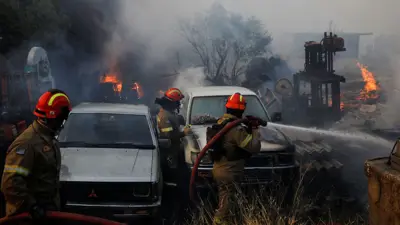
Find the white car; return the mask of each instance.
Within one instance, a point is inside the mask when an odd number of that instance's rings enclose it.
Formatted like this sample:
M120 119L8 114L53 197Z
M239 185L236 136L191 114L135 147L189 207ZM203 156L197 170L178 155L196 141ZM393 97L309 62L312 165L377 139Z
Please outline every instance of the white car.
M169 140L158 140L156 130L152 123L148 107L143 105L136 105L101 103L82 103L72 109L64 128L60 133L58 137L61 146L62 162L60 181L62 185L62 199L66 210L83 213L125 218L130 217L153 217L158 215L162 196L162 179L159 160L159 145L169 146Z
M271 120L266 109L256 94L252 91L243 87L227 86L211 86L209 87L200 87L187 89L184 94L185 98L181 109L187 125L191 124L194 135L185 138L185 160L188 167L192 168L199 152L206 144L206 128L216 122L217 118L221 117L225 112L225 104L229 96L237 92L241 93L246 98L247 106L244 115L250 115L258 117L266 121L279 121L280 113L275 114ZM295 159L295 147L287 136L279 130L268 126L264 128L260 128L260 132L262 137L261 148L261 152L248 159L245 166L245 175L244 184L250 184L273 183L277 180L283 180L290 183L298 170L298 166ZM206 155L201 162L196 183L197 187L203 187L208 186L212 176L211 172L213 163L210 157Z

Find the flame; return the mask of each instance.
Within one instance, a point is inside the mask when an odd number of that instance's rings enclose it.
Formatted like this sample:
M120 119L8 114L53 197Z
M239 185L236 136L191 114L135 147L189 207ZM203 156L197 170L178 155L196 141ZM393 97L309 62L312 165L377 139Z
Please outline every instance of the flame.
M144 94L143 95L143 90L141 86L140 87L139 83L135 82L134 83L132 87L132 90L136 90L137 94L138 94L138 98L142 98Z
M107 74L101 77L100 78L100 83L111 83L115 84L113 86L114 92L116 92L121 93L122 89L122 83L117 77L115 74Z
M360 95L357 99L365 100L370 98L374 99L378 98L378 96L376 92L377 91L379 90L379 87L375 79L374 74L367 69L367 66L364 65L358 62L357 61L357 65L360 69L362 77L365 83L364 88L361 90Z

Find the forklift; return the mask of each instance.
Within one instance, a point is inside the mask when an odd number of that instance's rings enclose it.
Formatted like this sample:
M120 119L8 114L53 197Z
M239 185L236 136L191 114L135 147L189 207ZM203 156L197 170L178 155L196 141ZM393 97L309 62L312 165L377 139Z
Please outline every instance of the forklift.
M340 83L347 81L344 77L336 74L333 65L333 58L336 53L346 51L343 38L339 37L331 32L328 34L325 32L321 42L311 41L306 42L304 46L305 50L305 60L304 69L293 75L293 89L290 94L282 97L282 114L285 123L307 126L323 127L326 123L338 121L342 115L341 108Z

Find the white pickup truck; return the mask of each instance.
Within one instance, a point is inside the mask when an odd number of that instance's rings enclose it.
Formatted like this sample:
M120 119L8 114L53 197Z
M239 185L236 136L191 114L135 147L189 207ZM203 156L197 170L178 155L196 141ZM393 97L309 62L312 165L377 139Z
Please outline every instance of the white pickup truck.
M181 112L184 116L187 125L191 124L194 135L186 137L184 141L185 147L185 160L190 172L199 152L206 145L206 128L212 124L225 113L225 103L228 97L237 92L241 93L245 98L247 103L247 107L245 111L245 115L252 115L263 119L267 121L279 121L281 115L277 114L273 115L271 120L266 109L256 94L252 91L243 87L227 86L211 86L185 89L185 98L183 101ZM295 147L287 136L279 130L268 127L260 128L260 132L262 137L262 148L260 153L250 158L246 162L244 183L249 184L272 183L278 180L290 182L299 169L295 159ZM203 187L211 181L212 176L211 172L213 163L210 157L205 156L201 162L196 183L196 187Z

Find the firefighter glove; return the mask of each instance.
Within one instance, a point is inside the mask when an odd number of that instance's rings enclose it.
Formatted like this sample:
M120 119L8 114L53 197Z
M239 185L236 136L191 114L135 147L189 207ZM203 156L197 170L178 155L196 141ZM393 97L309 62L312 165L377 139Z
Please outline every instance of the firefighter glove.
M260 126L266 126L267 124L267 122L257 117L251 116L246 116L246 117L248 120L248 126L249 126L254 129L258 128Z
M190 127L186 126L183 131L185 135L188 135L192 133L192 131Z

